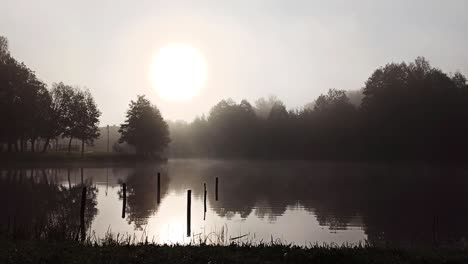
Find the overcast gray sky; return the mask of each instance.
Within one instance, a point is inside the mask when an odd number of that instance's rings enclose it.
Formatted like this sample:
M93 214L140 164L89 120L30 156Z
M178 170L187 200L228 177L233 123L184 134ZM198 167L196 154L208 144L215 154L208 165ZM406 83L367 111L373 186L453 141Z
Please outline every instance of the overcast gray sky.
M144 94L159 107L165 118L191 120L197 115L205 113L222 98L232 98L237 101L245 98L252 102L261 96L276 95L290 108L302 106L330 88L353 90L361 88L374 69L389 62L411 61L418 56L424 56L435 66L449 72L459 71L468 75L468 0L424 0L412 1L404 0L382 1L370 0L336 1L290 0L182 1L174 0L162 1L150 0L146 1L88 0L73 1L55 0L0 0L0 33L9 39L11 52L17 59L26 63L47 84L62 81L68 84L89 87L102 111L101 125L122 123L130 100L135 99L137 94ZM158 97L151 85L148 76L151 60L160 47L172 42L183 42L191 44L203 54L207 62L207 81L203 89L195 98L183 103L167 102Z

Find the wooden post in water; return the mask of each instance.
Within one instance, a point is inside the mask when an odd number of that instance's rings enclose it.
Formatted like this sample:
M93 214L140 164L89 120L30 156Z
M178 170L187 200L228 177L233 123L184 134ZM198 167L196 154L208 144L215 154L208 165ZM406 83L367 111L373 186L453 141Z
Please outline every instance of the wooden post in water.
M80 219L80 225L81 237L81 241L84 241L86 236L85 220L84 219L85 212L86 200L87 188L85 187L83 187L82 192L81 202Z
M215 200L218 201L218 177L216 177L215 192Z
M125 218L126 201L126 183L123 183L123 198L122 213L122 218Z
M204 183L204 220L206 220L207 204L207 192L206 183Z
M157 204L160 204L160 197L161 199L160 194L161 196L160 191L160 174L158 171L157 176Z
M84 176L83 178L84 172L82 167L80 168L81 180L81 184L84 185L84 178L83 180Z
M191 190L188 190L187 193L187 237L190 237L191 229Z

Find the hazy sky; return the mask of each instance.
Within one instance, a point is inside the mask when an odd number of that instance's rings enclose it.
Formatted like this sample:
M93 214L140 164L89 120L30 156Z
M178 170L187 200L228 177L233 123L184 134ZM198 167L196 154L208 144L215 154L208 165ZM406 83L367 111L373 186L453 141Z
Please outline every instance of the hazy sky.
M374 69L389 62L409 61L421 55L426 57L432 64L449 72L459 71L468 75L468 1L460 0L441 1L429 0L358 1L268 0L203 1L151 0L146 1L88 0L73 1L55 0L0 0L0 33L9 39L11 52L18 60L23 61L47 84L62 81L68 84L89 87L102 111L101 125L122 123L130 100L135 99L137 94L144 94L159 107L165 118L191 120L197 115L205 113L222 98L232 98L237 101L245 98L252 102L261 96L276 95L290 108L302 106L330 88L352 90L361 88ZM151 85L148 75L152 58L159 48L170 42L183 42L191 44L203 54L207 62L207 81L203 89L195 98L183 103L167 102L158 97Z

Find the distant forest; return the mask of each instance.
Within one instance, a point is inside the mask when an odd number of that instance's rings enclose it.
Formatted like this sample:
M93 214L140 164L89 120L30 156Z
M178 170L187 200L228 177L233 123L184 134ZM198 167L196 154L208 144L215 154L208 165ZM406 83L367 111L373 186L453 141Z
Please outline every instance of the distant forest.
M180 122L170 122L169 127L172 140L169 150L172 157L180 157L276 158L309 159L399 159L451 160L467 158L468 149L468 87L466 77L460 73L448 74L430 65L425 58L420 57L410 63L391 63L378 69L369 77L361 91L348 91L331 89L325 94L320 95L314 102L298 109L287 110L284 104L275 97L257 100L253 106L246 100L237 103L230 99L223 100L213 107L207 116L198 117L192 123Z
M0 151L18 152L31 151L81 151L82 156L86 145L87 151L104 152L133 152L150 154L163 150L170 157L298 159L440 159L450 160L467 158L468 136L468 86L466 77L460 73L446 73L430 64L425 58L421 57L410 63L390 63L374 71L360 90L350 91L331 89L303 107L288 110L280 99L274 96L259 99L252 104L245 99L238 103L230 99L223 100L211 108L208 114L200 116L190 123L182 121L164 121L156 107L140 95L137 101L132 101L124 124L109 127L109 139L107 127L99 127L100 112L89 90L55 82L50 89L35 76L34 72L10 55L6 38L0 37ZM166 148L168 140L167 129L170 135L170 143Z

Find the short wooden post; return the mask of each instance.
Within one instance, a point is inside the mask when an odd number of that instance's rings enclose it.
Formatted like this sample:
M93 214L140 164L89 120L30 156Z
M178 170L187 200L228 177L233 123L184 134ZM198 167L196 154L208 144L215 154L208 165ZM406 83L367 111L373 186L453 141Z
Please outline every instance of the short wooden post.
M187 237L190 237L191 229L191 190L188 190L187 193Z
M82 167L80 168L81 180L81 184L84 185L84 172Z
M82 241L84 241L86 236L85 220L84 219L85 212L86 200L87 188L85 187L83 187L82 192L81 202L80 219L81 240Z
M122 218L125 218L126 201L126 183L123 183L122 188L123 186L123 198L122 213Z
M215 192L215 200L218 201L218 177L216 177Z
M157 204L160 204L161 195L160 192L160 174L158 171L157 176Z

